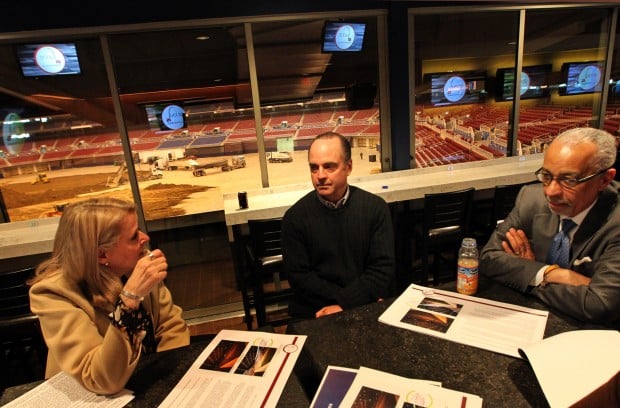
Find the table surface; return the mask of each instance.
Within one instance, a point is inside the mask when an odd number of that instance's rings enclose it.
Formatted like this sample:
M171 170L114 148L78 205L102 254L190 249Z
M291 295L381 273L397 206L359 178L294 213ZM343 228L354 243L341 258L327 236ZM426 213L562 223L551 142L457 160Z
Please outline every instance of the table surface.
M153 354L142 356L136 371L127 384L126 388L133 391L135 398L126 406L133 408L152 408L162 402L187 371L196 359L214 337L214 335L205 335L188 346ZM309 402L300 383L295 375L291 374L288 380L277 405L279 407L287 408L308 407ZM40 384L42 381L6 388L0 400L0 406L4 405Z
M304 334L308 337L294 371L307 392L310 400L315 393L328 365L356 368L363 366L409 378L440 381L447 388L478 395L483 398L483 405L489 407L508 406L514 407L549 406L530 365L524 360L380 323L378 319L392 301L384 301L349 310L318 319L290 322L287 331L292 334ZM481 282L479 291L476 296L538 309L548 310L533 297L527 297L509 288L493 283ZM570 318L550 312L547 323L544 338L563 332L578 329L591 328ZM455 282L436 287L443 290L455 291Z

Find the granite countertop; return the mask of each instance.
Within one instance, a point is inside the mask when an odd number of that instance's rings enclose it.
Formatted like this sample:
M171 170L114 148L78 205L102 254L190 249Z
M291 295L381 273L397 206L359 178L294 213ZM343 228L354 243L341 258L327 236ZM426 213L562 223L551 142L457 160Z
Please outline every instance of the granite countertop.
M155 407L162 402L187 371L204 349L215 336L211 335L205 335L196 340L192 337L192 343L188 346L153 354L143 356L140 361L138 367L126 386L127 389L134 391L135 399L125 406L132 408L150 408ZM291 374L282 393L277 406L285 408L308 408L309 402L296 376ZM4 391L0 400L0 406L6 404L42 383L43 380L31 383L25 384L8 388Z
M484 400L484 406L492 407L509 405L515 407L548 406L546 399L530 365L524 360L380 323L378 318L392 301L385 301L364 306L318 319L293 322L288 326L288 332L309 335L296 367L296 372L310 399L313 396L328 365L356 368L363 366L410 378L440 381L444 387L481 396ZM479 294L491 299L539 309L546 309L533 298L526 297L508 288L494 284L482 288ZM575 321L550 313L546 326L545 337L561 332L583 328ZM454 290L454 283L437 289Z

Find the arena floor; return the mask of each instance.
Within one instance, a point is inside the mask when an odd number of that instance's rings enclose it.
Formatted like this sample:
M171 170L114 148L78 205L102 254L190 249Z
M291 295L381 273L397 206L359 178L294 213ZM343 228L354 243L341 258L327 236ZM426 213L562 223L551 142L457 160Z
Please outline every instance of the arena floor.
M182 169L186 164L184 159L171 163L179 166L178 170L164 171L163 179L140 181L141 198L147 219L159 219L195 213L218 211L223 209L223 194L232 193L243 190L257 189L262 187L258 154L245 154L246 167L224 172L219 169L208 169L206 175L201 177L193 176L192 171ZM106 186L107 182L118 170L118 166L98 166L92 167L56 170L47 172L48 183L33 183L36 177L35 173L0 179L0 187L11 221L19 221L58 215L56 206L94 195L107 195L132 200L132 194L126 175L119 187L111 188ZM309 181L306 151L296 151L292 163L268 163L268 173L271 187ZM367 175L380 167L380 162L369 162L369 155L375 155L378 161L380 155L375 149L353 148L353 176ZM135 168L140 178L147 178L150 173L149 165L140 164ZM213 157L214 161L222 159Z

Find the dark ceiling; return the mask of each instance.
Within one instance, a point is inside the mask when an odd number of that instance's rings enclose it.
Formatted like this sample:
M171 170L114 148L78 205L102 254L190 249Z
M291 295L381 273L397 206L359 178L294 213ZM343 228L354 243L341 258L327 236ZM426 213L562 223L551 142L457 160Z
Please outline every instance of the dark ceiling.
M123 113L129 126L145 124L144 104L159 101L181 100L190 103L232 101L236 107L248 107L252 104L244 25L237 24L212 28L146 32L127 34L110 34L109 41L118 91L122 99ZM252 33L260 96L262 105L309 100L318 93L343 89L354 83L378 83L377 60L378 51L376 17L357 18L367 24L363 51L358 53L321 53L321 42L324 19L252 23ZM81 75L38 78L24 78L19 70L14 44L0 45L0 97L0 109L21 109L31 115L55 113L68 113L82 119L99 123L106 127L116 127L116 122L99 37L94 36L87 38L44 38L37 41L71 41L76 43L82 71ZM515 28L502 26L502 20L484 13L466 18L461 15L428 16L423 24L416 24L416 60L443 58L447 55L486 58L490 55L510 54L514 49L509 46ZM553 11L526 20L526 53L545 53L596 47L600 37L600 12L596 9L589 11ZM208 37L199 42L196 37Z
M143 104L161 101L180 100L189 103L216 101L232 101L236 107L250 107L252 103L250 85L250 76L243 24L224 27L109 35L109 42L118 91L122 99L125 118L129 125L143 123L145 118ZM324 20L259 23L253 24L254 51L262 105L310 100L318 92L342 89L355 82L377 82L377 65L376 18L360 18L367 26L362 52L340 55L321 52L321 42ZM10 109L14 106L26 106L35 114L68 112L78 117L99 123L106 127L116 124L100 40L95 37L61 39L56 42L68 41L75 42L81 65L81 75L29 78L23 78L13 45L0 47L0 60L12 62L0 65L0 106Z

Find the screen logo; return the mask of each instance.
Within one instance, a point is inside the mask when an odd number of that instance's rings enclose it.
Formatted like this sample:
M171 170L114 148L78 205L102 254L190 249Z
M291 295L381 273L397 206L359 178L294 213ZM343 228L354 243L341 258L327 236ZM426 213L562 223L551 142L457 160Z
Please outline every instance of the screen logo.
M184 127L185 119L185 111L180 107L176 105L168 105L163 109L161 116L163 124L168 128L172 130L176 130Z
M581 70L578 77L578 85L581 89L585 90L589 90L594 89L599 82L601 78L601 73L600 69L596 66L592 65L588 65Z
M462 99L466 92L467 88L465 81L460 76L454 76L449 78L444 86L444 95L448 101L452 102L456 102Z
M35 51L35 61L38 67L44 71L51 74L55 74L60 73L64 69L66 64L66 60L64 54L57 48L53 46L43 46Z
M524 72L521 72L520 97L521 96L522 96L529 90L531 81L530 82L530 78L528 74Z
M339 49L345 50L351 47L355 40L355 32L354 28L350 25L344 25L338 29L336 33L335 40L336 44Z
M25 141L28 136L25 132L24 125L19 115L13 112L6 115L3 122L3 129L2 131L4 144L10 154L19 154L21 151Z

